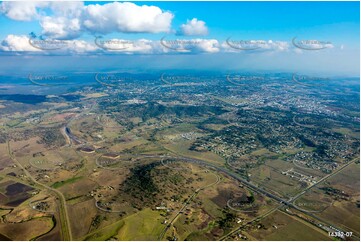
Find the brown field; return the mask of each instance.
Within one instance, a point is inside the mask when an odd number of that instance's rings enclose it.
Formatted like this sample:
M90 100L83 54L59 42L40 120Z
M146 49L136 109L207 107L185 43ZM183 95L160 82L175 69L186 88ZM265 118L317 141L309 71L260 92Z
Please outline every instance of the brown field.
M347 201L343 200L336 201L327 209L323 213L319 214L320 217L345 229L345 231L352 231L355 233L360 234L360 208L356 205L356 201L360 201L360 189L359 191L360 183L360 164L353 164L348 167L328 180L326 184L332 187L343 191L346 193L351 195L351 199Z
M13 165L13 163L8 154L8 150L7 145L6 143L2 143L1 145L0 143L0 171L12 165Z
M352 164L346 168L341 172L331 178L327 180L332 186L338 189L343 190L348 193L352 193L357 198L360 194L360 164Z
M239 219L243 220L243 221L252 219L254 217L267 211L274 206L268 199L258 194L253 194L255 197L255 201L251 207L253 209L241 207L235 207L236 210L230 210L227 205L227 202L231 199L237 200L245 196L250 196L252 193L246 189L240 187L238 182L222 174L220 183L214 185L201 191L191 202L188 206L184 214L181 215L174 224L174 230L169 229L165 237L175 234L179 240L213 240L222 236L226 232L216 226L215 222L224 216L221 209L226 209L235 215ZM233 222L233 227L237 226L237 223Z
M29 220L24 222L18 223L12 223L0 224L0 233L13 240L30 240L41 235L46 233L51 230L53 226L53 222L51 218L52 217L40 217L42 218L37 218Z
M306 193L296 200L294 203L296 205L300 208L309 211L315 211L316 215L321 212L332 206L332 205L334 201L331 197L326 195L320 191L315 189L312 189Z
M194 141L196 137L200 137L204 135L202 131L196 128L194 125L185 123L172 128L168 128L164 130L158 132L156 136L159 144L167 150L176 154L185 156L193 158L205 160L212 163L223 164L225 163L224 159L211 151L199 152L189 150L189 148ZM182 135L194 132L190 139L182 137Z
M314 226L303 222L302 220L294 218L282 212L278 211L274 213L263 219L256 225L250 229L246 231L245 235L249 234L253 238L257 240L268 240L279 241L277 240L290 241L295 240L316 241L321 240L325 241L330 239L326 233ZM261 228L258 228L258 224L262 226Z
M51 215L48 213L40 212L33 209L29 206L29 202L28 201L13 209L10 213L5 216L7 222L12 223L19 223L23 221L27 221L32 219L34 218L38 218Z
M35 152L33 151L40 152L45 151L47 150L44 145L45 144L39 144L38 141L40 140L39 137L33 137L27 140L23 140L14 142L10 142L12 151L16 157L21 157L25 155L32 154Z
M48 123L59 122L64 122L73 117L77 114L76 113L68 112L70 113L66 113L56 114L52 116L47 119L44 120L44 122L50 122Z
M296 194L301 191L302 188L301 183L287 176L283 175L279 172L272 169L262 164L260 167L252 169L250 172L251 176L250 179L256 183L260 186L263 187L269 191L279 195L286 198Z
M211 151L200 152L188 150L195 140L209 135L208 131L198 128L195 123L206 119L184 119L180 125L173 117L166 116L162 120L160 116L145 120L132 113L99 114L104 110L89 109L89 100L85 109L75 108L67 110L48 110L42 108L41 121L25 121L36 112L17 113L6 121L14 132L14 137L20 141L10 141L11 148L16 158L34 178L38 182L57 190L64 196L74 240L156 240L165 227L176 218L162 239L167 241L174 236L179 240L217 240L231 231L258 217L250 226L246 226L242 232L251 240L330 240L327 234L319 228L296 217L278 210L265 217L261 216L279 205L271 199L249 189L225 174L194 164L173 160L166 164L160 162L162 158L132 159L139 154L165 154L183 156L203 160L225 167L225 159ZM41 240L61 240L60 199L45 187L35 184L20 171L20 167L15 167L8 154L7 144L1 143L0 149L0 239ZM315 215L345 230L359 234L359 178L359 165L354 164L323 184L310 190L295 202L301 209L316 210ZM288 198L299 193L306 185L281 173L292 168L304 174L316 176L320 179L324 174L319 171L299 167L286 160L287 156L300 150L295 148L287 150L282 154L271 152L266 149L258 149L238 160L240 164L251 164L258 167L249 170L249 179L260 187L283 198ZM71 132L82 141L70 145L53 148L49 143L61 138L44 132L38 137L27 131L42 132L41 127L58 129L67 121ZM352 195L349 200L335 199L333 195L328 195L318 188L326 185ZM49 202L50 209L43 211L32 205L39 201ZM117 153L119 157L112 157L100 164L98 158L107 153ZM216 131L230 126L216 123L204 125ZM81 100L102 97L104 93L92 93ZM78 151L83 147L91 147L92 153ZM352 135L351 130L339 129L340 133ZM131 125L122 126L117 122L127 122ZM63 102L56 107L69 105ZM45 140L47 144L39 144ZM107 105L106 112L110 113Z
M125 174L125 171L119 170L109 170L105 169L97 168L95 172L94 172L88 177L93 180L97 182L99 186L114 186L119 184L125 180L125 175L128 174L128 170Z
M297 171L299 171L303 173L303 174L310 175L317 177L321 177L325 176L325 174L318 170L304 168L303 170L302 168L295 166L292 162L288 162L281 160L277 159L275 160L266 160L266 165L280 172L288 170L292 168Z
M93 201L95 200L91 199L86 200L86 201L71 205L68 205L68 211L70 218L72 229L73 234L73 238L76 239L86 235L90 230L91 224L93 220L93 218L97 215L98 211L95 206Z
M334 202L331 206L321 213L316 215L318 216L325 219L331 223L336 225L344 229L345 232L352 232L357 235L361 234L360 233L360 223L359 208L354 204L356 203L344 202Z
M66 199L67 199L79 196L84 196L86 195L98 185L93 181L85 177L75 182L68 183L58 188L58 190L62 192L64 195Z
M148 145L149 142L146 140L140 137L132 136L134 135L129 135L129 136L124 138L124 142L113 144L109 149L110 151L115 152L121 152L127 149L133 149L136 147L138 147L144 145Z

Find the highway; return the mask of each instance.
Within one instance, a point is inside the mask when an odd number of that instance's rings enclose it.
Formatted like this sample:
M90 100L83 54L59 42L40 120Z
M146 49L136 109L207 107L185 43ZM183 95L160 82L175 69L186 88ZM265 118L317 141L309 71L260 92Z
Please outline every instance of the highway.
M337 174L344 169L356 161L359 157L356 158L350 161L332 173L325 176L315 183L311 185L306 188L301 192L295 196L288 200L285 200L269 192L246 180L241 177L235 173L227 169L205 161L197 159L180 156L176 156L174 157L170 157L178 160L197 164L211 168L219 171L237 180L243 184L247 187L272 199L280 203L280 205L263 215L249 222L252 222L262 217L266 216L284 206L285 205L289 207L297 210L321 222L327 226L331 226L340 231L344 231L338 227L323 220L314 215L313 213L306 210L300 208L292 203L309 190L328 179L333 176ZM241 229L244 225L240 226L242 227L236 229L225 236L224 235L224 239L228 237ZM163 158L165 156L157 156ZM148 156L151 157L158 157L156 156Z
M301 192L292 198L288 201L282 200L280 197L277 201L281 200L281 205L263 215L260 216L248 222L246 225L252 223L258 219L265 217L279 209L285 205L287 205L301 212L306 214L311 217L318 220L326 225L331 226L341 231L343 231L343 230L334 225L330 224L322 219L316 216L311 212L300 208L293 204L293 202L303 195L309 190L323 182L329 178L337 174L344 169L356 161L356 160L360 158L358 157L350 161L341 167L336 171L330 174L329 174L322 178L318 181L310 186L306 188ZM220 239L223 240L242 229L245 225L242 225L242 226L232 231L225 236L224 236ZM276 197L276 196L272 195L271 198ZM259 190L257 191L263 191L263 189Z
M236 173L224 167L198 159L186 157L178 155L172 156L150 155L143 155L144 157L155 158L163 158L167 157L177 159L177 160L201 165L225 174L235 179L250 189L266 196L279 203L279 205L260 216L244 224L221 238L221 240L225 239L242 229L246 225L265 217L271 214L284 206L287 206L305 214L321 222L326 226L331 226L343 232L343 230L317 217L311 212L298 207L294 203L297 199L303 195L308 191L321 183L337 174L350 165L356 160L360 158L358 157L345 164L332 173L325 176L315 183L309 186L295 196L287 200L284 199L274 194L269 192L255 184L241 177ZM72 233L64 195L59 191L37 181L21 164L12 153L9 140L7 143L9 156L13 161L24 173L31 181L39 187L47 190L53 193L58 197L60 206L59 207L59 216L63 240L72 240ZM195 191L184 204L183 206L171 221L162 233L159 238L162 239L168 229L185 209L190 201L205 187L203 187ZM74 141L81 142L78 138L71 134L70 130L67 125L61 130L66 139L70 144ZM93 105L87 112L89 112L95 106Z

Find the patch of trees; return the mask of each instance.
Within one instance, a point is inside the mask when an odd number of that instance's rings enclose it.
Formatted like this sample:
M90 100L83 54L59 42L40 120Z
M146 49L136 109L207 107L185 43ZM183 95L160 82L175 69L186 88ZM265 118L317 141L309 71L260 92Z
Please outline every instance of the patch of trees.
M323 155L327 155L326 152L326 151L328 148L326 145L322 144L320 145L319 145L316 147L316 151L315 151L318 155L323 156Z
M63 136L62 135L59 130L49 129L47 129L39 134L41 140L37 143L44 144L48 147L59 147L65 145L65 141Z
M345 192L335 188L331 187L321 187L320 190L324 191L326 194L334 197L337 199L349 200L350 199L350 195L346 193Z
M217 222L220 228L226 230L226 229L230 229L233 225L236 220L236 216L235 214L230 212L226 210L222 210L223 214L223 217L219 219L218 220Z
M96 215L93 219L92 223L91 224L94 228L98 228L100 224L104 218L104 216L100 215Z
M7 139L7 134L3 132L0 132L0 143L5 143Z
M131 176L126 179L122 185L124 187L124 191L133 197L144 201L144 199L154 198L156 193L160 190L153 180L151 173L152 169L161 163L157 162L140 166L131 169Z
M302 135L298 135L298 140L299 138L301 142L302 141L306 146L312 147L316 147L316 144L311 140Z
M207 128L207 125L212 124L226 125L229 123L226 120L222 119L213 116L209 118L208 119L203 121L198 124L197 123L197 128L207 132L214 132L214 130L212 129Z

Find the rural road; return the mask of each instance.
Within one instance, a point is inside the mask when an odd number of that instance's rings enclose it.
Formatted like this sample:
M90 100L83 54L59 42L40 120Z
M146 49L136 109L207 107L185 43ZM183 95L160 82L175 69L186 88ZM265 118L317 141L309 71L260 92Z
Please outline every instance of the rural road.
M308 215L318 220L323 223L327 226L331 226L340 231L344 231L343 230L334 225L319 218L312 213L306 210L300 208L293 204L294 201L305 193L309 190L328 179L333 176L337 174L344 169L356 161L359 157L356 158L350 161L332 173L325 176L315 183L310 186L306 188L301 192L295 196L288 200L285 200L271 193L244 179L240 177L235 173L227 169L210 163L202 160L180 156L170 157L178 160L197 164L212 168L230 176L235 179L242 183L249 188L270 198L282 204L261 216L266 216L282 207L282 206L286 205ZM228 237L241 229L239 228L233 231L232 231L223 238L226 238ZM158 157L154 155L148 157ZM157 156L163 158L165 156Z
M199 194L199 192L207 188L215 185L220 182L221 178L217 174L213 173L216 177L216 181L210 184L204 186L195 190L195 192L184 202L182 207L176 214L166 227L164 229L159 236L159 240L162 240L164 236L168 230L170 228L180 215L181 214L182 214L189 204L193 199L195 197Z
M65 198L63 194L57 190L41 183L36 180L22 165L16 158L13 154L11 150L10 143L11 142L7 141L8 149L8 153L13 162L19 167L21 168L21 169L30 180L37 185L42 188L50 191L56 194L56 195L59 199L60 204L59 213L61 227L63 238L63 240L71 241L72 240L72 236L70 222L66 206L66 202Z

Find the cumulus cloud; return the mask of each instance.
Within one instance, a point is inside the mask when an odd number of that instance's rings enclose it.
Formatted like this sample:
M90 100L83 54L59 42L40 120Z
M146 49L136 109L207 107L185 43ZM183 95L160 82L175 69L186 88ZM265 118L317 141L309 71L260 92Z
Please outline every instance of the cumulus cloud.
M42 34L51 38L66 39L73 39L81 36L83 32L105 34L116 32L131 33L150 33L169 32L171 28L171 23L174 16L171 12L163 11L158 7L145 5L139 6L133 3L127 2L122 3L118 2L107 3L102 5L98 4L90 4L86 6L81 2L64 2L60 3L54 2L2 2L0 6L0 11L6 16L14 20L28 21L38 19L42 29Z
M9 2L3 1L0 6L0 12L3 14L7 17L14 20L21 21L30 21L35 19L39 17L39 8L41 8L45 7L49 4L45 2L36 2L32 1L26 2Z
M63 53L69 52L74 53L74 52L79 53L83 53L97 51L98 49L96 45L83 40L70 40L58 43L58 45L55 44L51 47L58 46L58 48L48 50L40 43L31 42L28 36L22 35L9 35L0 43L0 50L8 52L34 52ZM44 47L44 49L41 48Z
M85 32L95 34L93 33L106 34L115 32L132 33L150 33L169 32L174 15L168 11L163 11L158 7L145 5L139 6L133 3L127 2L122 3L118 2L107 3L102 5L98 4L90 4L86 6L81 2L14 2L2 2L0 6L0 11L7 17L15 20L28 21L36 19L39 20L43 35L53 38L64 39L73 39L78 37Z
M151 54L178 53L198 53L203 52L212 53L219 52L220 50L218 41L214 39L195 39L183 40L179 39L173 40L165 40L157 41L145 39L132 40L118 39L113 39L105 40L101 39L95 41L98 47L106 51L112 52L127 53Z
M98 50L98 48L95 44L82 40L71 40L66 42L68 43L67 44L65 50L66 51L72 52L81 53L93 52Z
M216 39L206 39L200 38L184 39L176 38L178 39L163 38L159 40L142 39L130 40L118 38L113 38L107 39L104 37L91 40L59 40L30 38L24 35L15 35L9 34L0 44L0 50L8 52L19 52L23 51L40 53L39 51L50 54L68 53L113 53L136 54L156 54L179 53L206 53L231 52L235 53L280 52L284 52L291 51L300 54L307 51L293 46L291 42L270 40L229 40L221 42ZM333 45L328 44L327 48L333 48ZM319 45L313 45L314 48L319 47ZM70 24L66 25L69 29ZM59 29L58 33L62 33ZM59 34L57 37L61 37Z
M261 46L264 49L269 49L279 51L287 51L289 48L289 43L285 41L278 41L268 40L265 45Z
M124 39L112 38L110 39L98 38L93 41L77 40L68 40L54 44L61 47L53 49L43 49L40 42L39 47L29 44L29 37L25 36L8 35L2 42L0 46L0 49L4 51L42 51L56 54L61 52L84 53L100 52L133 54L155 54L178 53L206 53L229 52L237 52L244 51L250 48L251 52L281 52L290 50L290 43L283 41L278 41L268 40L268 41L252 40L245 42L250 45L245 48L244 43L240 46L245 49L239 49L239 42L235 41L234 42L226 41L221 43L216 39L204 39L200 38L190 39L175 39L173 40L163 39L159 41L146 39L128 40ZM42 40L33 39L34 42ZM293 48L295 51L297 48Z
M56 39L73 39L79 37L81 34L81 24L78 18L71 18L71 19L64 17L53 17L45 16L40 22L40 24L42 28L42 34L49 37Z
M122 3L116 2L101 5L97 4L93 5L88 5L85 10L82 17L84 26L87 29L92 32L100 33L104 34L114 32L127 32L138 33L142 32L153 33L166 32L170 30L173 14L169 12L164 12L159 8L155 6L146 6L148 5L139 6L133 3L127 2Z
M180 26L180 30L176 33L179 35L193 36L202 35L207 35L208 33L208 29L205 22L197 19L198 18L194 18L191 20L187 20L187 23Z
M19 36L15 35L8 35L1 43L0 49L4 51L41 51L41 50L34 47L29 43L29 37L28 37L24 35Z
M196 50L201 51L199 52L215 53L220 51L220 46L218 40L214 39L197 39L198 45L196 45Z
M55 16L60 16L72 18L81 16L82 13L84 9L84 3L79 1L74 2L66 1L59 2L55 1L56 2L51 2L49 3L49 7L52 11Z

